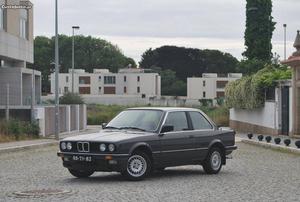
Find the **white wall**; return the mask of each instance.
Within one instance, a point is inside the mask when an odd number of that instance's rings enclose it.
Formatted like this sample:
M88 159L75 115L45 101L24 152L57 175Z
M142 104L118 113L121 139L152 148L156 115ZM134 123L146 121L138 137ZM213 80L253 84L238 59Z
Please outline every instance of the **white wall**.
M261 126L270 128L274 129L278 129L278 115L275 102L266 102L264 107L259 109L246 110L242 109L236 109L234 108L230 109L230 120L233 120Z

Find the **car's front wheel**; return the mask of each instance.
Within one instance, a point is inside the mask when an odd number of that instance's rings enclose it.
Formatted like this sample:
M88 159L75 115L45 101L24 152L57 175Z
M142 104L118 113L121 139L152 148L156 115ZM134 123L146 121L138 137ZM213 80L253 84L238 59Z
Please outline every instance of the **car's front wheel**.
M138 151L136 152L135 152L128 158L126 168L122 173L127 179L136 181L144 179L150 172L151 170L151 161L146 153Z
M202 165L204 170L207 174L216 174L221 170L222 166L222 154L221 149L217 147L214 147L210 149L206 158Z
M76 177L81 178L85 178L90 176L95 172L93 171L83 171L71 169L68 169L71 174Z

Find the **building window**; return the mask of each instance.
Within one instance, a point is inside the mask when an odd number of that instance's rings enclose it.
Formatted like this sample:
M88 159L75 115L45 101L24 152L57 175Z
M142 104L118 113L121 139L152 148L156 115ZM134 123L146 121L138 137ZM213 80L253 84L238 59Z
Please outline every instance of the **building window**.
M79 79L79 84L90 84L90 77L88 76L80 76Z
M64 93L68 93L69 92L68 87L64 87Z
M124 82L128 81L127 80L126 76L124 76Z
M102 88L100 86L98 89L98 93L101 94Z
M203 94L203 98L207 97L206 96L206 92L204 90Z
M101 82L101 76L99 76L98 79L99 82Z
M206 85L206 81L204 79L203 83L203 87L207 86Z
M226 84L227 86L228 81L216 81L216 84L217 88L221 88L221 89L225 88Z
M104 76L104 84L115 84L115 76Z
M79 94L90 94L90 87L79 87Z
M137 82L140 82L140 76L137 76Z
M125 86L124 88L124 94L128 93L127 92L127 88Z
M0 8L0 29L3 29L4 27L4 12L3 8Z
M26 9L20 9L20 36L21 38L28 39L28 10Z
M225 92L221 91L217 91L217 98L224 98L225 96Z
M140 87L137 87L137 93L140 93Z
M70 82L69 81L69 77L67 75L66 77L66 83Z

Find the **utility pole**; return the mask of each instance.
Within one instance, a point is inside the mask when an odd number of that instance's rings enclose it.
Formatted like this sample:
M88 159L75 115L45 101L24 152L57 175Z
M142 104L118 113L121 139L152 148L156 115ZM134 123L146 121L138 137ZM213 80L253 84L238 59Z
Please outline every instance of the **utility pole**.
M59 124L59 85L58 75L59 73L59 58L58 39L58 0L55 0L55 139L58 140L59 140L59 131L60 133Z
M9 85L7 82L6 87L6 121L10 120L9 119L9 93L10 95L9 90Z

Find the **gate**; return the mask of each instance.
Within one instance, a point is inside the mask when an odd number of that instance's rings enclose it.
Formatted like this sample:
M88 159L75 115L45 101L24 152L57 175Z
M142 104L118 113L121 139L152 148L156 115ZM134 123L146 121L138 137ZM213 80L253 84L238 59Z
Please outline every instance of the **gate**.
M289 87L287 86L283 86L281 89L281 123L281 133L284 135L289 135Z

